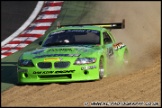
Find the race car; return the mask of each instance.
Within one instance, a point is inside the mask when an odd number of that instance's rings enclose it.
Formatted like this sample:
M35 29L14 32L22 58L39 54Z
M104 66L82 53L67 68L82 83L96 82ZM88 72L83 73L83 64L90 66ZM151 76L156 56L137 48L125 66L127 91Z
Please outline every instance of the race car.
M40 48L29 52L25 52L19 57L18 62L17 70L18 76L18 83L41 83L62 82L85 81L96 80L100 80L104 77L108 76L109 71L107 70L114 64L120 66L128 62L128 48L124 43L120 42L116 42L115 37L109 32L113 29L121 29L125 28L125 19L121 22L117 23L111 23L89 24L65 25L58 24L57 28L49 32L43 41L38 44L40 44Z

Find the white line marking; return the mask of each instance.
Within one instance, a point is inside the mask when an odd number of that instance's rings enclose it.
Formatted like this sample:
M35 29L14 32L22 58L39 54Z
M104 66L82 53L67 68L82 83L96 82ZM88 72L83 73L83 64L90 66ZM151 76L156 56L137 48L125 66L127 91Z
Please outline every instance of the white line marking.
M3 46L3 48L8 47L13 48L11 47L15 47L19 44L5 44L7 45Z
M8 56L5 55L1 55L1 59Z
M57 11L61 9L61 6L56 6L52 7L44 7L42 11L40 12L51 11Z
M39 38L34 37L30 37L26 40L29 41L34 41Z
M39 38L33 37L19 37L12 40L13 41L21 41L19 42L24 41L26 40L27 41L34 41Z
M1 46L3 46L7 43L9 42L18 35L26 28L27 28L28 25L31 24L32 20L33 21L40 11L44 3L44 1L40 1L37 3L37 7L36 5L35 9L25 23L15 32L2 42L1 41Z
M36 22L38 23L33 23L29 26L31 27L32 26L40 27L38 26L51 26L52 22L46 22L42 23L44 22L40 23Z
M45 14L41 14L43 15L39 15L37 19L37 20L42 19L52 19L57 18L58 14L51 15Z
M19 38L15 38L11 41L24 41L29 37L17 37Z
M21 33L22 34L44 34L46 30L26 30Z
M13 53L19 50L15 49L12 49L7 52L9 52Z
M64 1L62 1L45 1L45 3L60 3Z
M1 53L3 53L9 50L1 50Z
M28 45L29 44L26 44L22 43L17 46L18 47L24 47Z

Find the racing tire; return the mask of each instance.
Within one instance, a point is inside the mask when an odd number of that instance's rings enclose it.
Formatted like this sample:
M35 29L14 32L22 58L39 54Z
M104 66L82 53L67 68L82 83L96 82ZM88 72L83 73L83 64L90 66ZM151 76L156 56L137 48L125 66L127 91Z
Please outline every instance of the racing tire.
M101 80L104 76L104 67L103 58L100 58L99 67L99 79Z

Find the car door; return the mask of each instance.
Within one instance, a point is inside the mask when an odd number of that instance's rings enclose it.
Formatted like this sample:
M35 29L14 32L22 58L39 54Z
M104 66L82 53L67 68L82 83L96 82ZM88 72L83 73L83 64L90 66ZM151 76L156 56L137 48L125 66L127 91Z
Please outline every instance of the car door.
M107 32L105 32L107 31L103 32L103 38L104 42L103 40L105 48L107 49L106 53L108 60L109 58L108 63L112 63L113 62L114 54L113 43L115 42L113 40Z

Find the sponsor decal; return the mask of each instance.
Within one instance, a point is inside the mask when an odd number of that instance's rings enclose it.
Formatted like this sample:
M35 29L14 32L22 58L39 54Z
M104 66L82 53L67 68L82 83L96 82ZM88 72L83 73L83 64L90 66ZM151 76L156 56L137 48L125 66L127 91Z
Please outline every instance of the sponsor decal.
M82 52L87 52L91 50L86 48L86 47L89 47L84 45L85 46L82 45L78 45L78 47L85 47L83 48L76 48L75 51Z
M31 54L39 54L43 52L45 50L38 50L36 51L35 51Z
M54 32L49 35L52 35L57 34L65 32L66 31L56 31L58 32Z
M40 58L51 57L56 57L60 56L65 57L79 57L81 55L79 54L47 54L45 55L35 56L34 59L36 58Z
M61 73L74 73L75 70L62 70L60 71L34 71L33 74L48 74Z
M86 67L81 67L81 70L85 70L92 69L96 68L96 66L84 66Z
M55 73L74 73L75 70L65 70L63 71L55 71Z
M66 30L66 32L77 32L81 33L79 32L87 33L91 32L92 33L99 33L99 31L95 30L89 30L79 29L81 30L77 29L78 30L73 29L75 30Z
M53 71L34 71L33 74L53 74L55 72Z
M63 48L61 49L50 49L46 52L51 52L60 51L58 52L62 51L66 51L64 52L68 51L72 51L72 49L68 48L69 49L65 48L67 49Z
M120 42L118 43L113 45L113 48L116 50L120 49L126 46L124 43Z
M59 58L45 58L44 61L61 61L63 59Z

